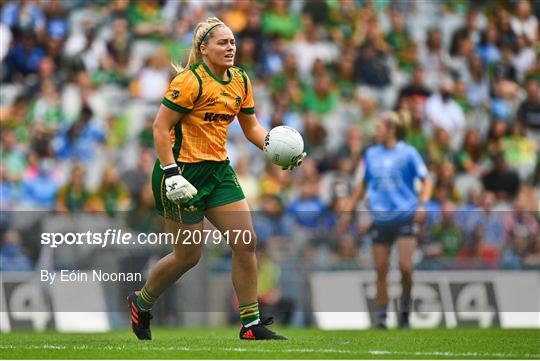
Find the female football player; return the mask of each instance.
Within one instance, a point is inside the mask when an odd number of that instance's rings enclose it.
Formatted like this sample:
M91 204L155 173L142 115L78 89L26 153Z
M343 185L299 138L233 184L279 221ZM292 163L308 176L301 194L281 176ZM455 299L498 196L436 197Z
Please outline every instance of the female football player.
M162 259L153 267L143 288L127 297L131 312L132 330L139 339L151 339L149 311L160 295L199 261L204 242L197 242L195 236L203 231L203 216L207 218L223 235L232 250L232 282L240 305L239 309L242 326L240 332L240 339L287 339L265 328L272 320L260 321L257 299L257 262L255 254L256 240L248 204L227 157L226 145L227 127L237 116L246 138L262 150L267 132L261 127L255 115L252 88L247 74L240 68L233 66L236 49L235 39L231 29L217 18L210 18L195 27L187 66L183 68L175 66L178 73L171 83L154 121L153 132L158 158L152 175L153 191L157 209L165 218L167 231L176 234L179 230L183 241L174 245L174 250ZM286 168L297 167L303 161L304 154ZM192 240L186 236L193 235Z
M387 276L389 268L389 258L392 244L396 242L398 247L399 263L402 277L401 281L402 289L398 322L401 327L408 327L409 313L411 302L412 276L413 267L412 256L417 244L413 222L423 220L425 210L424 206L431 196L432 184L426 166L416 149L402 141L406 132L406 123L403 115L392 112L381 114L375 126L375 137L378 143L366 150L364 158L365 172L363 180L358 184L344 210L340 224L342 230L350 221L352 212L367 190L368 198L368 207L371 213L373 236L373 253L377 276L377 288L376 304L378 309L376 324L378 328L386 328L386 313L388 301L387 288ZM421 179L422 190L418 200L414 187L415 178Z

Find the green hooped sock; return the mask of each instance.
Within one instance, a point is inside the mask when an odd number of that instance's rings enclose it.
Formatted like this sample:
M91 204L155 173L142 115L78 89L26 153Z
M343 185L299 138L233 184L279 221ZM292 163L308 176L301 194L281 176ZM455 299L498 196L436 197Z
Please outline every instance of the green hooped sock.
M145 285L141 290L137 297L137 298L136 302L140 309L147 311L151 309L156 301L158 297L154 296L148 292L148 291Z
M254 322L259 320L259 313L258 302L254 302L239 307L240 317L241 321L244 326L254 323Z

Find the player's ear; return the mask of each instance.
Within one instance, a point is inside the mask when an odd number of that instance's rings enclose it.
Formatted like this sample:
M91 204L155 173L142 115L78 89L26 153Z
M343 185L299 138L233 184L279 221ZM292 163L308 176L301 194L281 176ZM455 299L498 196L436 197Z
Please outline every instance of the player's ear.
M200 49L201 54L203 55L207 55L207 48L205 44L201 44L199 49Z

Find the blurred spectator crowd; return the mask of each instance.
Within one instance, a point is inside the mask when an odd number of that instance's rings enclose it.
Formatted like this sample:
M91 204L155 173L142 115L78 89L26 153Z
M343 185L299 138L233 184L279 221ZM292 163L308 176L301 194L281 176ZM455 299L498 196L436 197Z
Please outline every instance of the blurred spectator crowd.
M28 255L24 237L13 229L11 211L101 212L112 218L122 217L137 232L157 229L150 179L155 156L151 124L174 71L169 62L185 61L196 23L210 16L219 16L237 36L236 63L247 71L252 81L258 120L268 129L285 123L303 133L308 158L300 168L290 173L268 163L259 150L245 140L237 121L229 129L228 152L253 212L259 246L274 262L285 263L296 258L317 269L371 268L369 214L362 203L348 233L338 234L335 228L342 204L362 175L364 150L373 143L374 124L380 112L392 109L408 115L409 127L406 141L418 149L428 165L435 185L426 223L420 230L419 268L538 268L540 264L539 195L540 169L540 44L539 31L540 3L536 1L426 1L356 0L264 1L96 0L22 0L1 2L0 11L0 98L1 155L0 172L1 223L0 264L3 269L31 269L37 258ZM276 272L268 271L272 280Z

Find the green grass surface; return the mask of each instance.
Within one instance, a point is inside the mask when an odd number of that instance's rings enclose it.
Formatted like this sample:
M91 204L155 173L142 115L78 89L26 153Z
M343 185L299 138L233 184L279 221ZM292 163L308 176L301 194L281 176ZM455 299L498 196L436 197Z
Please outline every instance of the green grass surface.
M64 334L53 332L36 333L26 332L14 332L0 335L0 359L227 359L422 359L540 359L540 330L460 329L370 331L324 331L313 329L278 329L281 333L289 337L288 341L265 341L259 342L238 340L238 329L161 329L153 330L154 341L140 342L130 332L122 331L99 334Z

